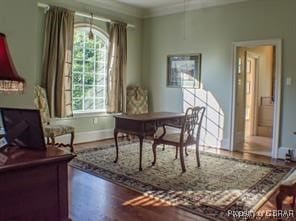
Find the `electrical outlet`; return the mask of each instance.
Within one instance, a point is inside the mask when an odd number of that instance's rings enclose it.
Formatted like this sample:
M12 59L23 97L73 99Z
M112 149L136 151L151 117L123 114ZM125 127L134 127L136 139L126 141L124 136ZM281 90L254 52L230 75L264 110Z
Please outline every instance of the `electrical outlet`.
M291 77L287 77L286 80L286 85L288 86L292 85L292 78Z

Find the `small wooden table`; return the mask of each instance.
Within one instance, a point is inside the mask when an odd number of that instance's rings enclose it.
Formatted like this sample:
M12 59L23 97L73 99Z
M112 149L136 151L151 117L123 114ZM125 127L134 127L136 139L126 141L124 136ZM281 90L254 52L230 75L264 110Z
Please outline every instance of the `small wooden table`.
M143 139L147 136L152 136L156 133L157 128L165 124L181 125L183 119L185 115L183 113L161 112L151 112L153 113L141 114L133 114L129 115L125 114L115 116L115 121L114 136L116 148L116 158L114 162L115 164L118 160L118 145L117 136L119 132L135 135L139 137L140 143L139 170L142 171L142 155Z
M10 147L0 150L0 220L26 220L37 221L41 220L48 221L52 220L69 221L68 210L68 181L67 164L75 155L63 151L57 148L49 148L45 150L32 150L14 147Z

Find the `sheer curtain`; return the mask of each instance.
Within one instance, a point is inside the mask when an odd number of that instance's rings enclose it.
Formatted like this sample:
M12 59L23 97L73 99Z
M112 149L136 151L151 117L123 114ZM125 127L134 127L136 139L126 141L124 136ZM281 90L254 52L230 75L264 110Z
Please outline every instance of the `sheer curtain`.
M108 58L108 63L107 86L107 112L111 113L126 112L126 75L127 53L127 24L123 23L112 23L110 27L110 42Z
M72 52L73 44L74 22L74 12L63 8L54 7L50 7L46 14L46 20L44 36L43 61L42 69L43 75L42 86L46 89L51 116L52 117L65 117L72 116L72 77L71 79L72 71Z

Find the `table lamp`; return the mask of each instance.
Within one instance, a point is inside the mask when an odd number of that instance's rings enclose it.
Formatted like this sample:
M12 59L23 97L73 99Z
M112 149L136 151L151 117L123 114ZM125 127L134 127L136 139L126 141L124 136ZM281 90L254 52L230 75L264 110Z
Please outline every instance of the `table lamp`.
M5 34L1 33L0 34L0 92L8 93L11 92L23 92L24 88L25 81L24 78L20 77L17 72L11 57L10 54Z

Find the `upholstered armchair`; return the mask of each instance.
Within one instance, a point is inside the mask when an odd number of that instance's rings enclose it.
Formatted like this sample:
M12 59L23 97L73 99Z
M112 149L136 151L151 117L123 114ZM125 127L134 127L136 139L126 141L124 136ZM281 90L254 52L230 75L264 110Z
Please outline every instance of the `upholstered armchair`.
M41 87L37 85L34 89L34 101L35 105L40 111L41 118L43 126L44 134L47 140L47 144L60 147L61 146L66 147L70 147L71 152L75 151L74 150L73 146L74 136L74 131L75 131L74 127L67 125L56 125L50 124L51 119L50 118L49 108L48 105L47 96L44 88ZM63 135L67 135L68 133L70 136L70 144L56 143L55 142L55 138Z
M148 113L148 94L147 90L145 90L138 86L130 86L128 87L127 88L127 114L141 114Z

